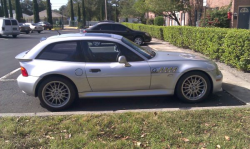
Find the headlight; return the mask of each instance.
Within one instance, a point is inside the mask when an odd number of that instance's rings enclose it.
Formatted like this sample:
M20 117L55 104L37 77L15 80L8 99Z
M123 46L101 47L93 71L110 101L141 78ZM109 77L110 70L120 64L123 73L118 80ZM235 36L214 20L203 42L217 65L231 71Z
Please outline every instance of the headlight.
M146 36L150 36L150 34L149 33L145 33Z

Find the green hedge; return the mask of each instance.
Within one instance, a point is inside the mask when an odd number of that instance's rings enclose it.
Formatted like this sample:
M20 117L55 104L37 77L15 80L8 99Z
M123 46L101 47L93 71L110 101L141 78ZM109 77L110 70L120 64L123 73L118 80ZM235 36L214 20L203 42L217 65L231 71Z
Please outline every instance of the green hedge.
M126 23L122 23L132 29L148 32L153 37L167 41L176 46L180 47L189 48L193 50L204 54L212 59L215 59L237 68L244 71L250 71L250 30L238 29L214 28L206 28L186 26L174 26L162 27L151 25L138 24Z

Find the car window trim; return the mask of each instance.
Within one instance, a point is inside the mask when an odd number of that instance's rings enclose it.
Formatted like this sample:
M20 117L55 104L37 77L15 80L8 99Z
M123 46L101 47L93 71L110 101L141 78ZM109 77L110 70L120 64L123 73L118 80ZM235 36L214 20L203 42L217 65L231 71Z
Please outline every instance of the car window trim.
M83 59L80 61L69 61L55 60L48 60L51 61L55 61L70 62L86 62L85 59L85 58L82 52L81 52L82 50L82 46L80 42L82 40L70 40L68 41L64 41L54 42L49 44L45 46L35 58L37 60L47 60L45 59L40 59L38 58L44 51L47 47L53 44L63 43L70 42L76 42L77 44L77 52L78 52L80 53L80 57Z

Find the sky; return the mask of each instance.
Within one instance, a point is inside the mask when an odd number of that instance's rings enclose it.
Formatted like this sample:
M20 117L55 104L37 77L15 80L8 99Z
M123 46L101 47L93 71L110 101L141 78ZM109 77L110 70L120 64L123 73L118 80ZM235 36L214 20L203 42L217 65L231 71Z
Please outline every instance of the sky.
M50 1L52 4L52 10L57 9L59 9L62 5L66 5L68 1L69 0L50 0Z

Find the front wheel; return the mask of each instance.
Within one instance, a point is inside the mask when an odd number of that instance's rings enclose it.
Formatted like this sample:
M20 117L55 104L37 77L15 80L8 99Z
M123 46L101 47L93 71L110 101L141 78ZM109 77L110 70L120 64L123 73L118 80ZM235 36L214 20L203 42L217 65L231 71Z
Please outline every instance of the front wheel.
M39 86L38 91L38 96L41 103L48 109L52 111L57 111L65 109L71 105L76 97L76 90L75 90L73 85L69 80L62 78L55 77L51 77L43 81L41 85Z
M202 72L198 72L194 71L195 72L190 72L183 75L179 80L177 84L176 90L176 94L178 97L180 99L185 102L192 102L190 103L198 102L202 101L207 98L210 93L211 89L211 82L207 75L206 74Z
M137 37L134 39L134 43L139 44L137 45L142 45L143 43L143 39L141 37Z
M26 34L29 34L29 31L26 31Z
M16 38L18 36L16 35L12 35L13 38Z
M38 31L38 33L41 33L41 31Z

